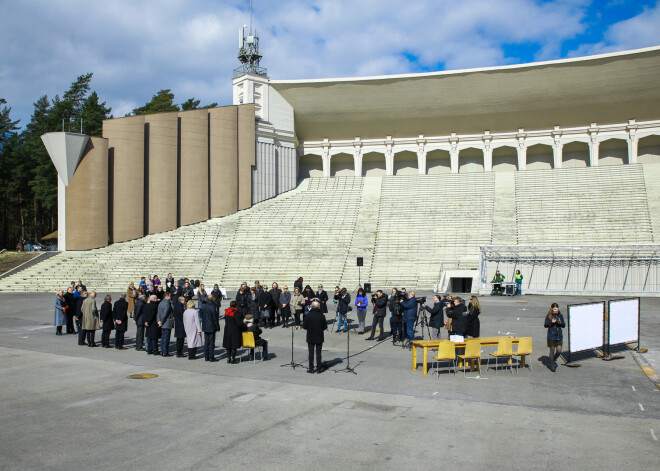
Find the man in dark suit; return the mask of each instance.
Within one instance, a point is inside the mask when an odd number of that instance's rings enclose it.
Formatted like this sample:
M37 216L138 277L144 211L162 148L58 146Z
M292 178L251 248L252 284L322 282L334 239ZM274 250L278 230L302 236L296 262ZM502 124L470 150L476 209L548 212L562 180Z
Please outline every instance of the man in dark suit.
M205 339L204 350L205 361L213 362L218 361L214 358L215 342L216 333L220 330L219 321L219 316L214 304L214 299L212 295L209 295L206 302L203 302L200 311L201 324Z
M115 348L119 350L125 350L124 343L124 337L127 330L128 318L128 303L126 300L127 293L122 293L119 299L114 303L113 310L113 317L115 324Z
M386 313L386 309L388 301L387 297L382 290L378 290L376 297L373 302L377 310L374 312L370 336L365 340L373 340L375 335L376 327L378 326L380 332L377 340L380 341L384 340L385 337L383 324Z
M78 330L78 345L87 345L86 341L85 343L86 331L82 327L83 325L82 320L83 316L82 311L82 305L84 301L87 298L88 294L86 291L82 292L81 296L76 299L75 311L75 315L76 323Z
M321 373L324 369L322 365L322 345L324 341L324 331L327 330L327 321L320 308L320 302L313 301L308 315L304 317L303 324L303 328L307 331L306 340L308 344L308 350L309 354L308 363L308 373L314 373L314 351L316 354L316 372Z
M136 300L134 315L134 321L133 321L136 325L136 350L141 351L145 351L144 344L145 328L143 312L144 312L145 300L145 294L139 294L137 302Z

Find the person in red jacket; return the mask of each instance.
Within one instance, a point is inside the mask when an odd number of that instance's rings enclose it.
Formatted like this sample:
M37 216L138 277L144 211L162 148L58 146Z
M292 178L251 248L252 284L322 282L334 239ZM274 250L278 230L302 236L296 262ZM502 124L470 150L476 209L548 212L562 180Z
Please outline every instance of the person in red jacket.
M238 348L242 347L242 332L246 331L248 327L244 324L244 315L238 310L236 301L231 301L229 308L225 309L225 328L223 340L223 346L227 352L227 363L239 363L236 359L236 355Z

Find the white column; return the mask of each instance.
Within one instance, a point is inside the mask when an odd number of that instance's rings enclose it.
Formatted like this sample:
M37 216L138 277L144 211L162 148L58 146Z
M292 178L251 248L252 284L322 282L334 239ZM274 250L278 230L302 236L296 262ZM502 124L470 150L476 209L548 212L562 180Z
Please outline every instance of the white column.
M589 165L593 167L594 166L598 166L599 153L598 130L596 123L591 123L590 127L588 131L589 137L589 142L590 160Z
M457 143L458 145L459 140L455 133L451 133L450 142L451 147L450 150L450 159L451 173L459 173L459 152L457 148Z
M58 175L58 248L57 246L58 251L66 251L66 186L62 180Z
M563 150L563 145L561 142L561 138L562 132L559 127L560 126L555 126L552 133L553 139L553 161L554 168L562 168Z
M393 175L393 141L391 136L387 136L385 141L386 151L385 157L386 161L386 175L391 176Z
M425 145L426 141L422 133L417 140L418 150L417 148L418 170L418 175L426 175L426 157L427 153L425 149Z
M518 170L526 170L526 154L527 146L525 141L526 137L526 133L524 133L524 129L520 128L518 131L517 138L518 143L517 148L518 166Z
M353 145L354 147L354 161L355 177L362 177L362 144L360 140L360 137L356 137Z
M330 177L330 161L329 150L328 148L324 148L322 157L323 175L325 177Z
M628 164L638 163L638 144L639 140L636 136L637 127L638 127L634 120L629 120L629 124L626 128L628 132L628 137L627 141L628 145Z
M492 135L490 135L490 131L486 130L482 139L484 144L483 148L484 162L484 171L488 172L492 171L492 153L493 151L491 146L492 140Z

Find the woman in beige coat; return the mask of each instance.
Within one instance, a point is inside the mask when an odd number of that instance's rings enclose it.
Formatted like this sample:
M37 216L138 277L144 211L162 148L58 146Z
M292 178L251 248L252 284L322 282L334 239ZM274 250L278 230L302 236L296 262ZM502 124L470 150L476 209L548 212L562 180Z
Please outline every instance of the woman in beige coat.
M304 298L300 292L298 287L295 287L294 293L291 297L290 305L291 309L294 314L296 330L301 328L301 321L300 317L304 307Z
M96 330L100 329L99 315L96 304L96 292L92 291L89 295L83 302L81 309L83 315L82 324L82 328L86 331L88 347L96 347L94 339Z
M131 282L127 290L127 298L126 298L128 305L127 312L132 319L133 316L138 295L137 289L134 287L134 283Z

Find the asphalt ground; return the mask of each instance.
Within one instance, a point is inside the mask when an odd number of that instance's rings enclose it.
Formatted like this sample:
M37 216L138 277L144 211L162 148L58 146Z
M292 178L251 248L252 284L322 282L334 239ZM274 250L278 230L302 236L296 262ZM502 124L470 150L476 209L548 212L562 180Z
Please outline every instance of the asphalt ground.
M291 361L291 331L277 327L266 331L272 361L229 365L225 361L221 330L217 343L218 363L150 356L132 349L124 351L77 346L77 335L55 336L51 294L0 293L0 469L22 470L107 469L221 469L234 468L295 469L448 468L485 469L584 469L657 468L660 464L660 392L636 362L630 349L620 349L621 360L604 361L591 351L572 356L581 368L560 367L553 374L544 363L548 355L543 320L551 302L558 302L565 314L567 304L609 299L596 297L482 297L481 335L533 336L532 370L469 373L467 378L449 373L423 375L421 365L413 372L410 351L393 345L389 336L384 342L364 341L365 336L350 333L352 373L346 371L346 334L326 333L322 359L332 364L323 374L306 374L307 348L303 331L294 331L294 361L304 365L294 369L285 365ZM660 364L660 298L641 299L641 347L649 349L643 358L658 372ZM155 373L156 379L128 379L136 373ZM133 347L134 329L131 324L125 345ZM496 348L484 348L485 357ZM97 294L99 304L106 293Z

